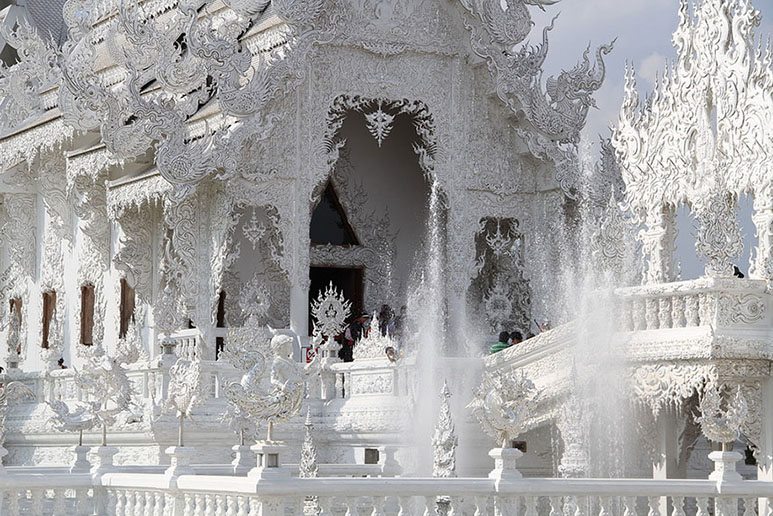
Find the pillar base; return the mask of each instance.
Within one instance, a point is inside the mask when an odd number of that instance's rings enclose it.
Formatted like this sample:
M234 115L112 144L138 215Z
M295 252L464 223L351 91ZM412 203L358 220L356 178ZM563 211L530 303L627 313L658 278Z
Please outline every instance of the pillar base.
M282 442L274 441L260 441L249 448L255 453L257 460L257 466L248 472L248 477L255 478L290 478L290 471L288 468L282 467L280 459L280 454L287 450L287 446Z
M92 447L80 445L77 445L70 448L73 452L75 456L75 460L70 467L70 473L85 473L91 470L92 466L88 459L88 453Z
M713 451L707 457L715 463L715 469L709 476L709 480L714 480L718 482L734 482L743 481L742 477L736 470L736 463L744 458L740 453L732 451L728 452L724 451Z
M92 465L90 472L93 475L99 475L116 471L117 468L114 465L114 457L119 451L117 447L111 446L100 446L96 448L96 458L97 456L96 464Z
M165 470L164 475L167 477L178 477L182 475L194 475L195 472L191 465L191 458L195 455L196 451L193 447L172 446L165 449L165 453L170 456L170 466Z
M488 475L489 478L498 480L503 479L519 479L523 478L522 474L517 470L516 465L517 459L523 456L523 452L515 448L495 448L489 451L489 456L493 458L495 463L495 467Z
M234 459L231 463L233 467L233 472L235 476L242 476L247 474L251 469L251 464L254 464L256 459L250 446L242 445L236 445L232 447Z

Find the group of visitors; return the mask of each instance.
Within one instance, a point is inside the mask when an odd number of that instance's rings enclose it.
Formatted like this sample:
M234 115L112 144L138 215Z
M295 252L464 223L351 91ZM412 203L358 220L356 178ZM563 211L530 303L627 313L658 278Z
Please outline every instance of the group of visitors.
M503 331L499 333L498 341L490 346L489 353L493 354L518 344L535 336L535 334L531 332L527 334L525 340L521 331L515 331L511 332ZM535 320L535 323L540 333L547 331L551 329L550 321L546 320L540 323Z
M342 361L347 362L353 361L353 353L354 347L358 341L368 336L371 327L372 319L371 314L367 311L363 311L360 315L354 318L349 324L344 332L338 356ZM387 304L383 304L377 315L382 336L389 335L397 339L401 334L406 320L406 306L401 307L399 314L395 314L394 310Z

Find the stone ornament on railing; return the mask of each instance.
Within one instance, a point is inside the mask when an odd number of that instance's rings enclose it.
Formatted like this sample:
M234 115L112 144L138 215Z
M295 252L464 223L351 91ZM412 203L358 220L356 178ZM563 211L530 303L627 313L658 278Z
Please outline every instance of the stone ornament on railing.
M229 403L236 405L241 412L260 421L268 421L267 442L274 440L272 434L273 424L288 419L299 413L304 394L304 377L302 367L293 360L293 338L287 335L275 335L271 340L270 346L273 357L269 368L265 359L259 359L247 373L243 375L240 382L231 384L225 389Z
M694 420L699 423L705 436L711 441L725 445L732 443L740 437L741 428L749 416L748 406L739 386L733 398L723 400L723 389L717 386L710 385L705 388L699 404L700 415Z
M700 416L696 417L695 421L699 424L704 435L711 441L722 444L722 451L714 451L709 454L709 459L715 463L715 468L708 478L720 482L731 482L743 480L741 476L736 470L736 463L744 457L740 453L732 451L733 442L740 437L741 429L749 417L748 405L739 385L732 400L729 396L723 400L723 392L727 389L707 383L699 403Z
M494 369L485 371L482 382L475 392L474 399L468 405L486 433L496 440L504 449L510 447L510 441L523 432L536 403L539 392L533 382L523 374L510 370Z
M441 400L440 410L432 439L433 453L433 477L447 478L456 477L456 450L458 442L452 417L449 402L451 394L446 381L444 380L443 387L440 394Z
M9 403L14 402L25 401L30 402L36 399L34 392L28 387L20 382L12 381L4 385L0 385L0 474L3 474L5 471L2 464L2 459L8 452L3 446L6 431L5 426Z
M314 427L312 423L310 409L307 409L306 419L304 425L305 430L303 443L301 449L301 455L299 465L299 478L316 478L318 475L317 452L313 437L313 433Z
M190 360L179 357L169 372L170 378L167 395L164 405L165 411L174 411L178 419L178 447L184 446L184 420L189 417L196 406L202 402L201 389L201 364L199 360Z
M387 333L382 333L381 324L376 313L374 313L367 336L358 341L355 346L353 352L353 357L355 361L379 359L387 359L387 348L397 349L397 342Z
M311 303L311 314L314 321L315 332L325 340L318 348L324 352L326 357L330 358L334 357L340 346L333 338L342 333L346 327L346 322L351 314L351 303L344 297L343 292L338 290L331 281L327 288L319 293L318 298Z

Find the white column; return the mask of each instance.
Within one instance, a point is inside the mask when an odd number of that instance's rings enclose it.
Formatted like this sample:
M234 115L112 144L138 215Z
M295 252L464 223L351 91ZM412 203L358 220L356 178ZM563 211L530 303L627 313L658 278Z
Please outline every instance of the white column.
M754 211L752 219L756 229L756 236L757 240L750 269L750 277L757 279L769 279L773 278L773 190L769 187L755 193L753 207Z
M660 480L675 478L678 474L677 470L678 466L678 456L679 450L678 445L676 423L676 416L669 412L660 412L656 425L655 457L653 463L653 479ZM668 499L665 497L661 497L659 502L660 506L660 514L670 514Z
M640 232L639 237L642 241L645 258L645 271L644 282L648 284L664 283L673 281L675 277L674 257L676 237L676 225L675 212L672 207L660 206L646 213L645 220L645 229Z
M761 390L762 398L760 420L761 418L761 429L759 447L757 454L757 480L773 481L773 378L768 377L762 381ZM759 510L758 514L769 514L769 510L771 506L768 498L759 498Z

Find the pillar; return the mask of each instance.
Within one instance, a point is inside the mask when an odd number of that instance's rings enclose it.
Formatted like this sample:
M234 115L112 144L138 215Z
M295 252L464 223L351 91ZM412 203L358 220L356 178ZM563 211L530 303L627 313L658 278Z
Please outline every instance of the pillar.
M769 377L761 381L761 390L762 398L760 420L761 418L761 430L757 453L757 480L768 481L773 481L773 378ZM769 498L759 498L759 510L758 514L769 514L771 504Z
M773 188L767 187L755 193L752 219L756 229L756 236L757 240L749 273L751 278L758 279L769 279L773 278Z
M644 283L649 284L665 283L674 281L675 277L674 257L677 233L675 211L672 207L661 205L646 213L644 218L645 228L640 232L639 237L642 242L645 259L645 268Z
M660 480L677 478L678 474L678 467L679 451L677 433L677 419L675 414L670 411L664 411L659 414L656 423L656 435L653 465L653 479ZM660 514L671 514L667 497L661 497L659 502L660 510Z

